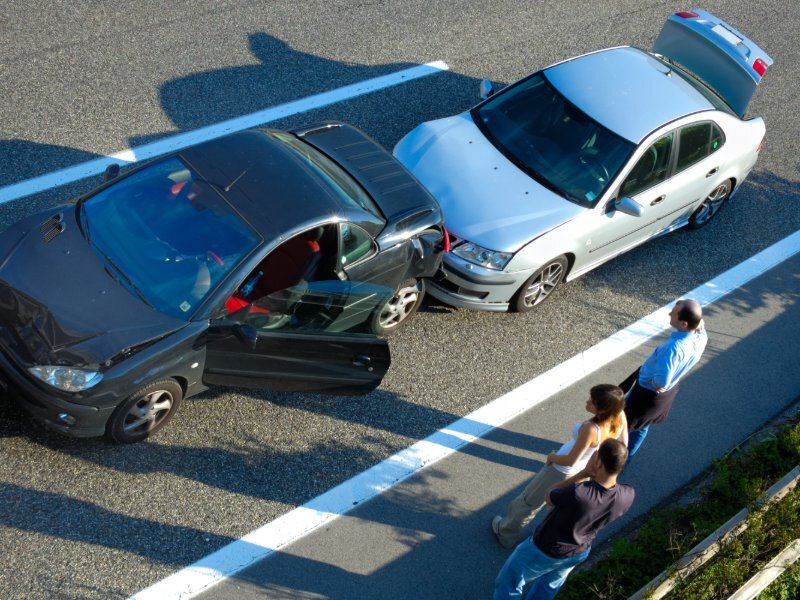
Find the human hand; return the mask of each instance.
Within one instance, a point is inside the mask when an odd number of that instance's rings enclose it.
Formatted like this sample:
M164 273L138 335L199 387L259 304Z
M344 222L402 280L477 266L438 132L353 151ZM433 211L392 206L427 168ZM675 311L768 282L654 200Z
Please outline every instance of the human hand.
M555 452L553 452L551 451L548 455L546 459L546 464L549 465L553 464L553 457L556 456Z

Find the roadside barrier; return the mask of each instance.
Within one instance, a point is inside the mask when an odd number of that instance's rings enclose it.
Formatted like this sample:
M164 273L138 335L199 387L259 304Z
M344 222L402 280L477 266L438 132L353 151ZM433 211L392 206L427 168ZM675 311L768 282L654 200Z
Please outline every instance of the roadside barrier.
M710 560L725 543L734 538L747 528L747 518L750 513L750 508L744 508L687 553L680 559L631 596L628 600L659 600L665 596L683 579ZM800 466L797 466L762 494L751 508L758 510L776 502L793 490L800 480ZM799 545L797 541L784 551L784 553ZM736 600L742 600L753 596L740 596ZM795 550L800 551L800 546Z
M791 566L800 559L800 539L797 539L784 549L781 553L776 556L736 592L729 597L728 600L750 600L756 597L770 585L773 581L777 579Z

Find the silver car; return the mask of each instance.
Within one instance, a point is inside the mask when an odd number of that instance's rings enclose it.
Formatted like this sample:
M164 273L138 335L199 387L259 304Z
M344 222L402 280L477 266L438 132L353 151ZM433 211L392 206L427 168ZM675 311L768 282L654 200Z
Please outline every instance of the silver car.
M742 183L754 166L765 135L763 119L744 117L746 106L772 59L743 34L707 12L697 10L670 15L651 53L632 47L617 47L583 55L538 71L494 94L488 81L481 84L484 101L466 113L420 125L398 142L393 154L430 190L443 209L451 246L437 275L426 287L431 295L454 306L493 311L527 311L547 298L562 280L571 280L645 241L686 225L696 229L708 223Z

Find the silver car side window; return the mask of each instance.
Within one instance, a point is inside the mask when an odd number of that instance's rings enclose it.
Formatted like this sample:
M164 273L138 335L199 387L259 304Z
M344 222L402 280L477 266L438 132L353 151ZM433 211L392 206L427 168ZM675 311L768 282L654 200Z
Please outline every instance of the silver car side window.
M625 180L620 189L620 196L633 196L665 180L668 174L670 162L670 157L673 145L674 132L670 132L656 140L641 156Z

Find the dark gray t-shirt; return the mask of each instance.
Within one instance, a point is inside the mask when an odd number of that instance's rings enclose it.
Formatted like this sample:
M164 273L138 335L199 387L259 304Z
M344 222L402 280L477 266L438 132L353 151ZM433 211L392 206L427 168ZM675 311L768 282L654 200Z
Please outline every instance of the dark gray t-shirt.
M533 541L541 551L555 558L564 558L574 556L588 550L598 531L624 514L633 503L635 492L631 486L618 484L609 490L592 480L578 484L572 484L551 490L550 497L553 506L546 518L537 528L533 536Z

